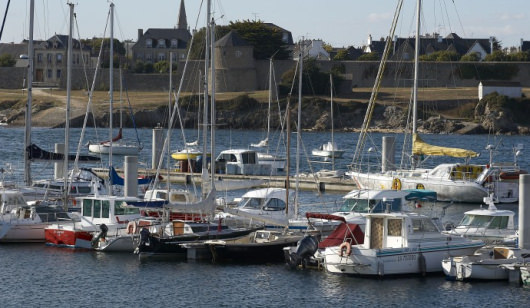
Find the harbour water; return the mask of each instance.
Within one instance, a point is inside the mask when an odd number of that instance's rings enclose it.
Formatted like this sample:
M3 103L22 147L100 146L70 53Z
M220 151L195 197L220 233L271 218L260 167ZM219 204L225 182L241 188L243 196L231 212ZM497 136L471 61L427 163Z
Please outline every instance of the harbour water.
M441 274L424 277L404 277L388 279L366 279L333 275L320 271L290 270L282 264L250 265L200 263L179 261L140 262L134 254L112 254L47 247L43 244L10 244L0 246L3 281L0 285L0 307L121 307L133 305L139 306L256 307L276 307L385 306L486 307L490 306L517 307L527 306L530 290L503 282L447 282ZM495 157L495 161L514 161L512 146L519 144L528 145L528 136L482 136L428 135L423 138L432 144L465 147L482 153L474 162L485 163L489 162L489 153L484 149L487 144L494 144L503 149ZM6 178L21 179L23 128L0 128L0 148L1 166L6 169L5 163L11 164L14 173L4 172ZM219 130L217 134L217 150L245 147L264 138L262 131L239 131ZM313 210L330 211L339 206L341 195L326 192L321 198L314 192L301 192L302 203L320 203L321 199L331 202L323 208L315 205L302 208L302 211ZM64 130L38 128L33 130L33 142L50 151L55 143L64 143ZM357 138L355 133L336 133L335 138L340 148L347 150L345 158L337 161L337 168L344 169L351 161ZM329 139L329 133L311 133L302 134L305 154ZM445 219L456 223L465 211L478 206L466 204L455 204L447 207ZM140 136L145 145L139 160L150 165L151 130L141 129ZM50 177L53 168L50 164L32 164L34 178ZM521 167L529 171L530 159L524 153L517 158ZM302 155L302 171L310 171L306 157ZM518 210L516 203L498 206L504 209ZM176 149L181 137L175 134L171 149ZM380 146L381 134L374 134L374 146ZM80 130L74 129L71 134L73 141L78 139ZM95 140L95 133L90 129L87 140ZM189 129L187 138L190 142L196 132ZM134 130L125 130L124 135L133 138ZM123 158L115 157L116 165L121 166ZM234 197L243 192L229 192L228 197ZM402 142L396 134L398 150ZM108 133L100 131L100 136L108 137ZM312 169L317 170L324 166L317 164ZM76 145L72 140L71 151L75 150Z

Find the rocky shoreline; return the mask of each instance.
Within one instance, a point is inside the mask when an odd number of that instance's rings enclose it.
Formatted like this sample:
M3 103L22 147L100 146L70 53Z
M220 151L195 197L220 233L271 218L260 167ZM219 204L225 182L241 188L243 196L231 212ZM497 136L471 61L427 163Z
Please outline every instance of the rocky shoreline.
M511 134L530 135L530 119L526 119L525 115L530 113L530 101L525 99L510 99L493 93L477 103L470 102L445 108L435 107L440 105L421 103L419 108L418 130L423 133L446 134ZM217 105L217 123L220 129L265 129L267 125L267 103L258 101L246 95L241 95L231 99L219 101ZM383 132L403 132L407 125L408 112L407 103L399 104L377 104L370 125L372 131ZM302 100L302 129L312 131L322 131L331 129L329 100L321 97L313 97ZM363 122L366 110L366 104L346 100L336 104L334 126L336 131L354 132L359 130ZM33 126L50 127L64 127L64 110L51 104L37 104L32 113ZM137 127L152 128L159 124L167 126L167 103L161 103L134 111L134 116ZM182 100L179 105L183 126L187 128L197 128L198 98ZM24 113L14 108L0 110L5 116L10 126L22 126L24 121ZM97 127L108 127L109 113L99 106L99 112L94 116ZM82 127L84 119L82 108L78 108L78 112L74 113L70 123L71 127ZM278 104L271 114L271 126L275 129L280 127L278 112ZM291 103L291 124L294 130L297 117L297 103ZM124 127L133 127L132 117L126 116L124 120ZM469 115L466 117L454 117L455 109L462 108L466 109L458 112ZM285 100L280 102L279 108L284 111L287 104ZM115 125L119 124L119 113L114 114ZM94 118L90 117L88 124L93 125ZM178 119L174 127L180 127Z

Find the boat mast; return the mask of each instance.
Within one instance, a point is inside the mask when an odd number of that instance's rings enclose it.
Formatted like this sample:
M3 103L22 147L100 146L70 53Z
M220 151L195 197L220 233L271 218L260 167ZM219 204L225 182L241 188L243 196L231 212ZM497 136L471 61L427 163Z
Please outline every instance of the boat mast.
M68 205L67 200L69 189L68 181L69 159L69 139L70 117L71 93L71 84L72 64L72 60L73 38L72 40L73 32L74 4L72 3L68 3L70 9L69 12L69 32L68 36L67 59L67 81L66 86L67 90L66 95L66 109L65 132L65 139L63 153L64 156L63 169L64 186L63 191L64 205L66 209Z
M415 46L414 67L413 90L413 106L412 115L413 119L412 124L412 131L413 137L417 132L417 103L418 81L418 72L419 60L420 38L420 20L421 4L421 0L417 0L416 17L416 27ZM413 154L412 159L412 168L415 169L417 162L417 158Z
M301 129L302 93L303 57L304 39L302 38L299 49L299 72L298 97L297 134L297 141L296 164L296 182L295 193L294 214L298 216L299 189L300 179L299 180L300 161L301 139L302 132Z
M170 52L169 55L170 59L169 66L169 86L168 109L168 123L167 144L168 144L167 149L168 150L167 155L166 168L167 166L167 188L168 194L169 196L170 186L170 175L169 177L170 167L171 149L170 145L171 143L170 139L171 135L170 134L172 127L171 128L172 109L172 105L171 100L172 102L173 86L172 78L173 70L172 72L173 62L173 52Z
M332 170L334 170L335 156L334 151L335 153L334 133L334 122L333 103L333 81L332 74L330 74L330 82L331 104L331 109L330 113L331 121L331 142L332 148L331 152L332 166Z
M267 133L266 137L267 145L267 155L269 152L269 146L268 146L270 131L271 110L272 90L273 89L272 84L272 76L273 62L273 58L272 56L270 60L269 71L269 89L268 108L267 127Z
M29 28L28 51L28 61L27 84L27 100L25 114L25 139L23 152L24 154L24 180L27 186L29 186L32 184L31 175L31 164L27 150L31 143L31 120L32 98L32 89L33 75L34 65L33 61L34 57L33 36L34 24L34 0L30 0L30 23Z
M214 45L215 37L215 21L213 17L211 19L210 32L211 30L210 37L211 59L210 66L211 64L211 107L210 119L211 128L210 126L211 133L210 139L211 145L211 153L212 157L211 161L210 170L212 176L210 177L211 183L211 189L214 189L214 185L215 177L214 178L215 170L215 116L215 112L216 108L215 103L216 98L215 91L216 77L214 60L215 50L215 43Z
M112 132L113 124L113 72L113 51L114 29L114 3L111 2L110 7L110 43L109 76L109 159L109 172L111 169L113 164L112 161L112 156L113 136ZM109 190L108 188L109 195L113 195L112 188L113 184L112 181L112 177L109 176Z
M203 86L204 90L204 97L203 101L204 105L203 110L203 152L202 154L203 158L201 178L202 187L202 191L203 199L206 195L206 184L208 181L208 158L207 152L208 130L207 126L208 120L208 112L207 103L209 100L209 95L208 82L210 63L209 65L209 60L210 32L210 23L211 13L210 9L211 5L211 0L207 0L207 7L205 37L205 65L204 82Z

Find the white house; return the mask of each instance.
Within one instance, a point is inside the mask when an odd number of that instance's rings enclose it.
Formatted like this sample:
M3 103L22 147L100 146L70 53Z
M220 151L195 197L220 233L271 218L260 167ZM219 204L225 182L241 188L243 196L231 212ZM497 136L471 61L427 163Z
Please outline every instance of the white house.
M478 91L479 101L485 96L491 93L496 92L501 95L507 96L508 97L517 98L522 96L522 88L520 82L502 81L481 81L479 84Z

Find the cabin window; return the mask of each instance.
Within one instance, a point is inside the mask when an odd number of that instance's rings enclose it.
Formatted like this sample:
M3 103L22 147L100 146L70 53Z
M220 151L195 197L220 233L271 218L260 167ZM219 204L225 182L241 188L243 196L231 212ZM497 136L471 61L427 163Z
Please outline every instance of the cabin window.
M122 201L116 201L114 206L115 210L115 215L130 215L139 214L139 208L133 207L128 206L126 202Z
M431 219L426 218L424 219L413 219L412 223L414 232L437 232L439 231L437 227L434 224Z
M285 210L285 208L286 206L284 201L280 199L274 198L270 200L264 208L264 210L273 211L280 211Z
M101 218L101 201L99 200L94 200L94 212L93 217L96 218Z
M388 233L387 231L388 236L401 236L402 234L402 220L400 219L389 219L387 223L388 223Z
M488 229L506 229L508 225L509 216L495 216L491 221L488 227Z
M84 199L82 204L83 208L83 216L92 216L92 200L88 199Z
M483 227L487 225L490 220L490 216L476 215L465 215L460 224L460 225L464 226L475 227Z
M253 209L260 209L263 202L263 199L259 198L243 198L240 203L241 207Z
M103 202L102 200L102 213L101 217L104 218L109 218L110 216L110 202L108 200L104 200Z
M79 186L81 187L77 187L78 193L83 194L87 194L91 192L91 188L86 186Z
M341 212L353 212L366 213L370 212L370 209L372 209L376 203L376 200L358 199L345 199L344 203L340 209Z
M256 159L257 153L242 153L242 163L245 164L256 164Z

